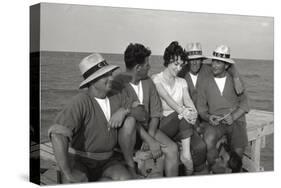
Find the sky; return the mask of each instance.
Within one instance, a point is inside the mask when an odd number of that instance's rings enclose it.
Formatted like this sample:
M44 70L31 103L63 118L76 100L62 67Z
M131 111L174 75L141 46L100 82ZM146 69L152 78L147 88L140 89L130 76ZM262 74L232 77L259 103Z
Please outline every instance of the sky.
M57 51L90 52L113 53L123 53L126 47L130 43L141 43L150 48L153 55L163 55L165 49L172 41L176 40L184 47L191 42L201 42L204 55L211 55L212 51L220 44L224 44L229 46L231 50L231 58L261 59L268 59L272 60L274 56L274 20L272 17L250 16L219 14L196 13L192 12L139 9L105 7L81 5L49 4L43 3L41 9L40 50Z

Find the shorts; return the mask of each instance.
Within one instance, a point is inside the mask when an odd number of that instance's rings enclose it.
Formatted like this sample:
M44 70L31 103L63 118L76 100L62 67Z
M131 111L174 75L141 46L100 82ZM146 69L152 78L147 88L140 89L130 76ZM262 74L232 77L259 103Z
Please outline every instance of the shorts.
M169 115L164 117L160 120L160 130L164 133L169 137L174 139L177 141L191 137L193 134L193 128L192 124L188 123L183 117L181 120L178 118L178 116L177 112L174 112Z
M88 158L82 157L78 155L69 154L70 158L70 164L73 169L78 170L87 176L88 180L92 182L93 181L97 181L102 177L104 172L108 167L118 164L124 164L123 160L122 155L116 152L114 152L113 156L108 159L104 160L96 160Z

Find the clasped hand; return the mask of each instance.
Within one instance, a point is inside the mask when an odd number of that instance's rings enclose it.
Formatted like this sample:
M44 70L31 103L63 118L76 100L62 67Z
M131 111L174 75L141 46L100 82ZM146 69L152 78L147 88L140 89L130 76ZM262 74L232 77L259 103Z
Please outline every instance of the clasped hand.
M209 118L209 123L214 126L216 126L220 124L220 122L223 124L229 125L233 124L233 120L234 122L232 115L230 114L228 114L224 116L211 115Z
M192 108L190 108L184 107L184 110L179 114L179 118L184 118L188 123L195 124L195 123L197 119L197 112Z

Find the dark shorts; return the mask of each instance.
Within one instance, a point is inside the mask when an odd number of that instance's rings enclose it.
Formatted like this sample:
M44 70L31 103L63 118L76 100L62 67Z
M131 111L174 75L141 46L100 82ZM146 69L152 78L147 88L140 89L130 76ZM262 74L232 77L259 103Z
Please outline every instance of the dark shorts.
M104 172L108 167L119 164L124 165L123 159L121 154L115 152L111 158L104 160L96 160L83 157L76 155L70 155L70 159L71 167L81 172L86 175L89 181L97 181L102 177Z
M193 134L193 126L190 124L183 118L180 120L178 117L178 116L177 112L173 112L173 113L167 116L163 117L160 121L160 130L168 136L178 141L191 137Z
M226 135L228 142L229 143L232 150L234 150L237 148L245 148L248 144L248 140L246 126L246 122L244 121L239 120L237 121L233 121L235 122L231 125L223 125L213 126L206 123L203 124L204 128L204 136L208 136L208 134L214 134L214 135L217 140L217 141L225 135Z

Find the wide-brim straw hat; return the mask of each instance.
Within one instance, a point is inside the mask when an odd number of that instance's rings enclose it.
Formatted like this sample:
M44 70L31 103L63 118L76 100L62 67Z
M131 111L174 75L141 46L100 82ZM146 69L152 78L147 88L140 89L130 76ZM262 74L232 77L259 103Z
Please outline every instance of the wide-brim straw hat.
M203 55L202 50L201 44L198 42L194 42L196 43L189 43L186 45L186 49L185 50L189 60L196 59L207 59L207 57Z
M218 60L232 64L235 64L235 61L234 60L230 58L230 48L228 46L224 45L221 45L217 47L214 51L212 55L212 56L209 57L210 59L214 59Z
M85 87L88 83L109 72L119 68L118 66L113 65L109 65L101 55L97 53L94 53L90 55L82 59L82 60L79 65L79 68L82 75L84 79L81 83L79 87L81 89Z

